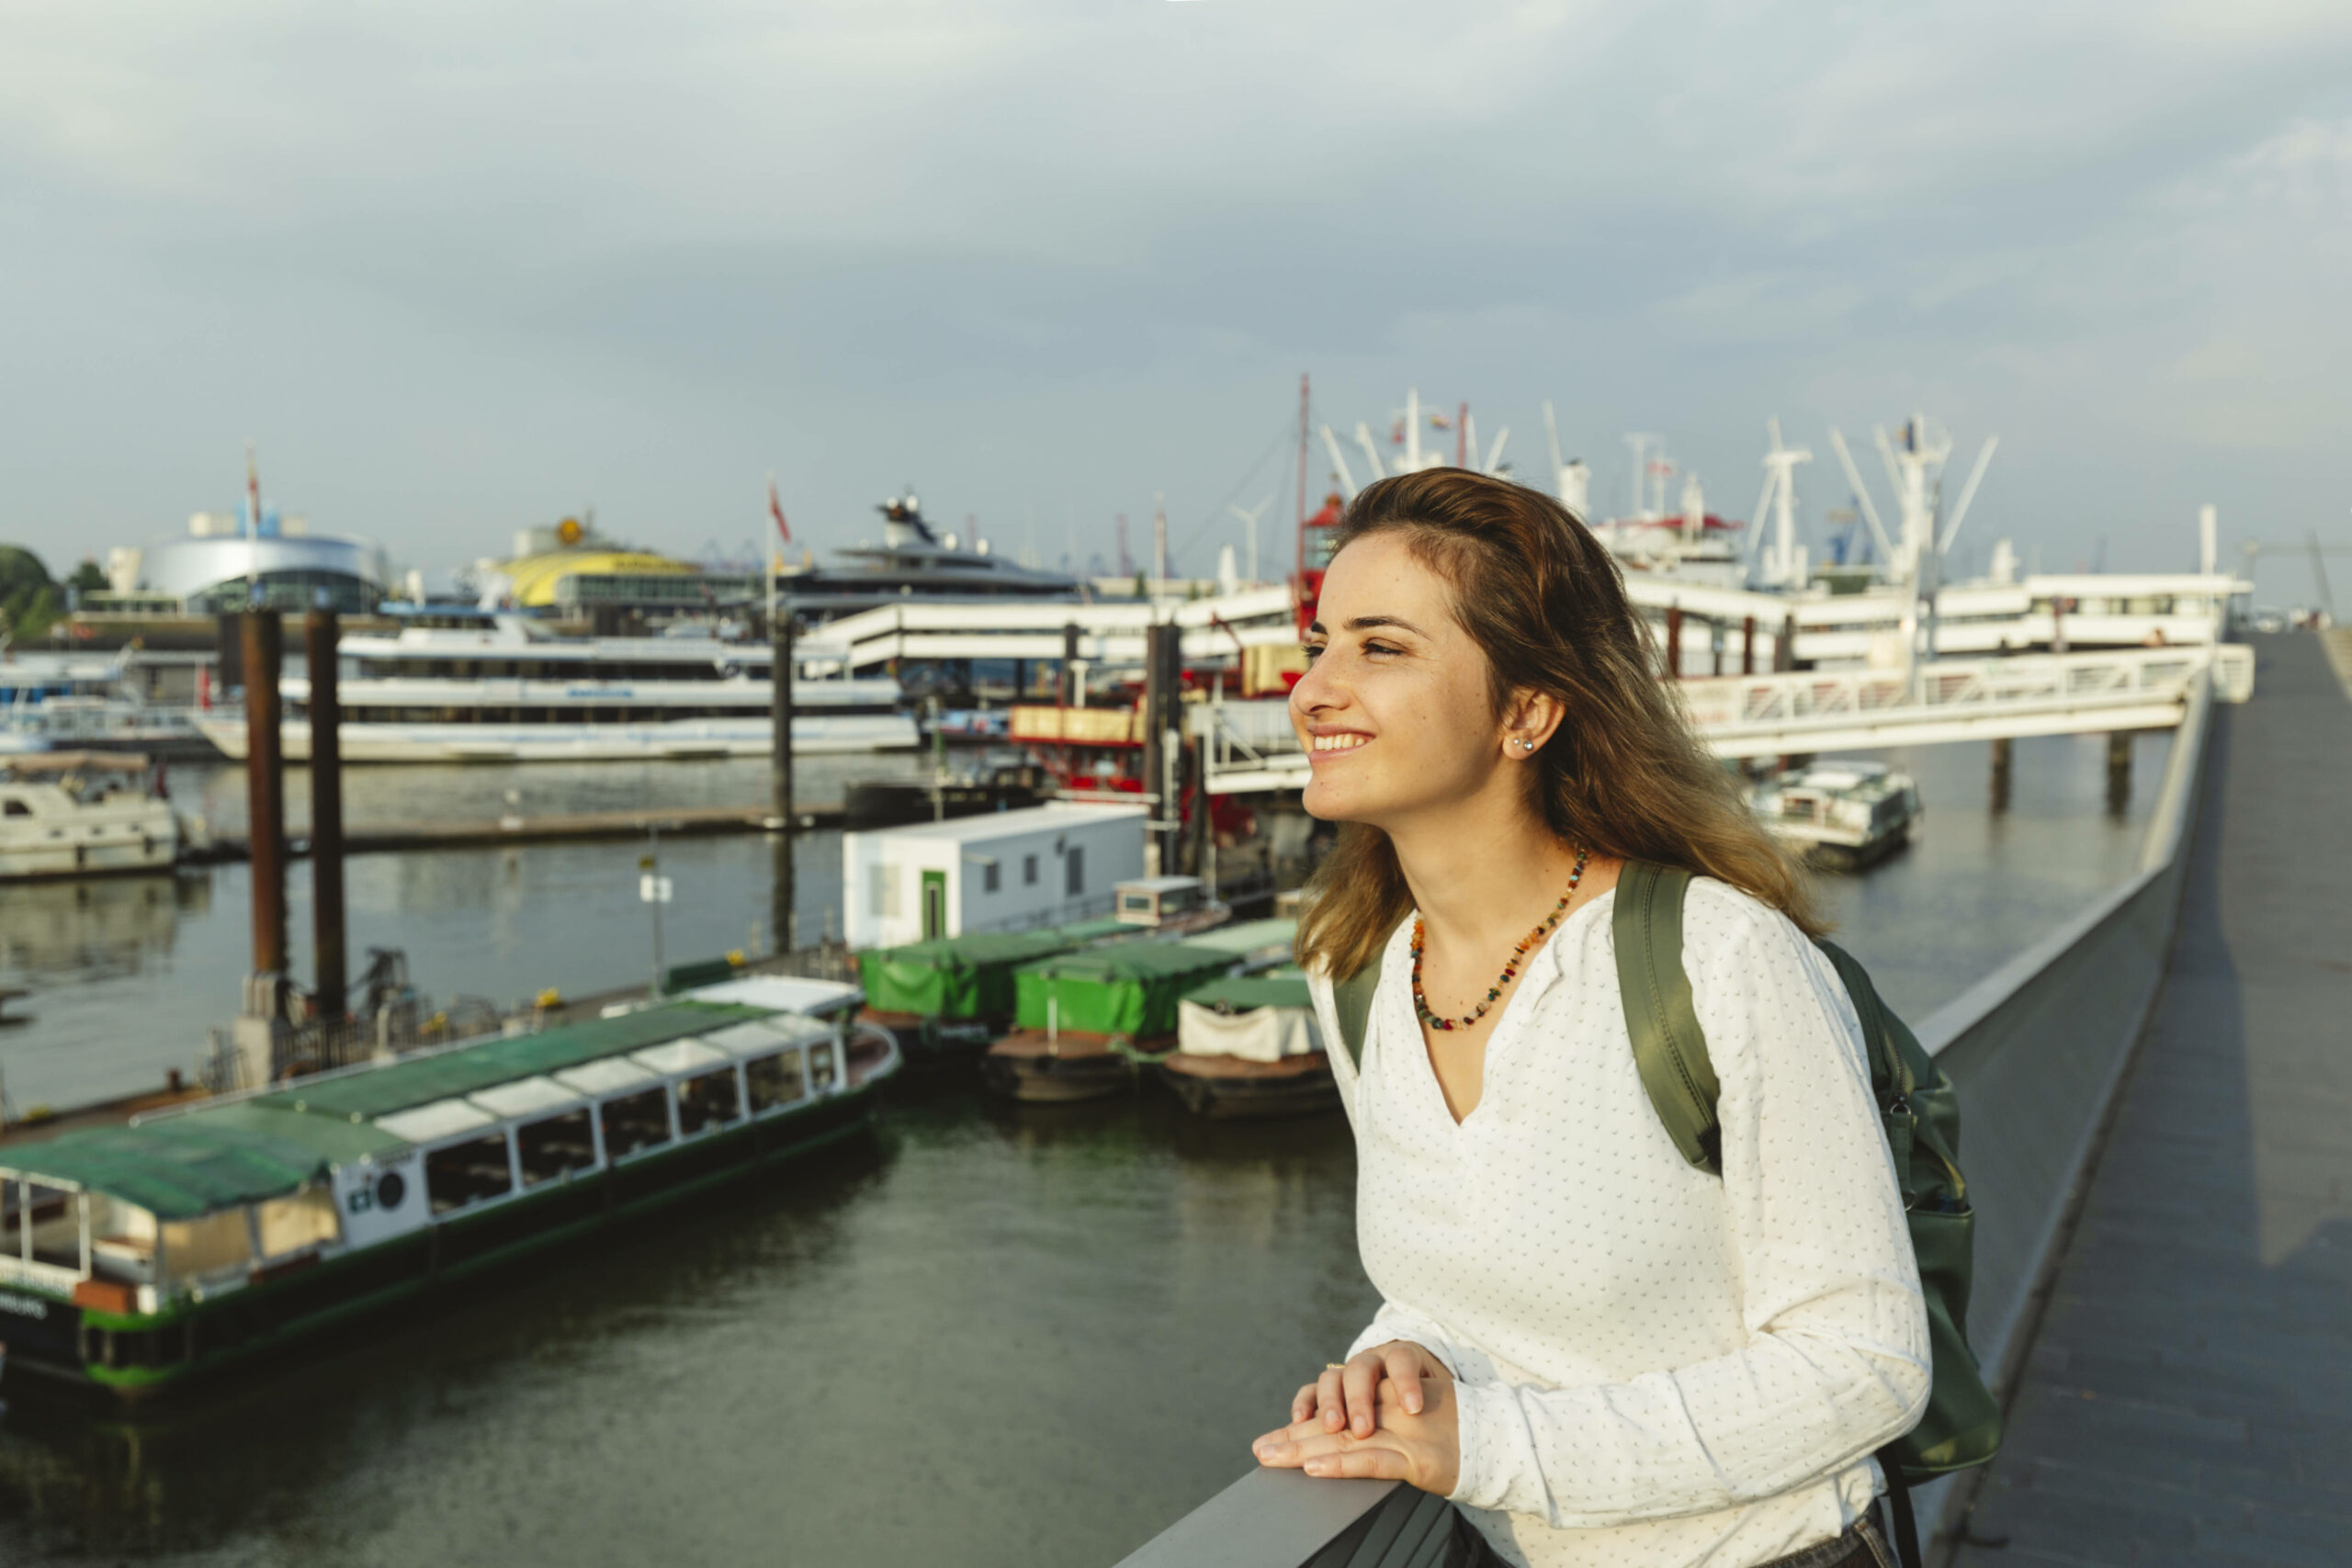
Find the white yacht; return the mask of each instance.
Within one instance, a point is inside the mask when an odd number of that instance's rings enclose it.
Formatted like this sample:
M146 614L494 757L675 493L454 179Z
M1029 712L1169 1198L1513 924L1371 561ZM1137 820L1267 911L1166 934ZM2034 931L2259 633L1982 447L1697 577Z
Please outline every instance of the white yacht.
M725 643L707 636L557 637L527 617L501 614L441 625L403 626L394 636L345 636L337 669L341 755L347 761L594 761L766 755L771 747L771 650L766 645ZM793 742L797 752L853 752L914 748L921 738L896 680L886 678L809 678L808 671L826 656L812 650L794 680ZM309 757L308 681L290 667L282 683L284 756L299 761ZM198 721L204 734L232 759L247 754L243 714L218 709Z
M172 807L160 794L160 780L144 756L85 751L58 751L0 757L0 882L40 877L167 871L175 862L180 842L180 826Z
M1756 784L1747 795L1751 807L1774 833L1832 863L1855 868L1874 862L1906 843L1924 812L1912 777L1879 762L1839 759L1781 772Z

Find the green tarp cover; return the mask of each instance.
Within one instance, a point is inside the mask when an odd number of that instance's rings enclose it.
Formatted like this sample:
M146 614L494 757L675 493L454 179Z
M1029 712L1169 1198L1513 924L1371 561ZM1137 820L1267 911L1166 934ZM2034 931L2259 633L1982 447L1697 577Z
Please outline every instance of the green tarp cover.
M537 1033L492 1040L429 1057L283 1089L250 1103L338 1117L371 1118L681 1038L708 1032L730 1023L771 1015L774 1010L684 1000L610 1018L568 1024Z
M878 1010L955 1020L1001 1018L1011 1015L1013 1003L1012 972L1020 964L1068 951L1078 944L1051 930L1022 932L980 932L868 952L860 956L861 976L869 1006Z
M1264 1007L1307 1009L1313 1004L1304 975L1295 977L1248 976L1227 976L1213 979L1184 993L1183 1000L1229 1012L1240 1012Z
M51 1178L109 1195L153 1212L161 1220L178 1220L289 1192L322 1173L327 1161L307 1145L243 1126L205 1124L212 1119L190 1115L146 1127L114 1127L67 1133L50 1142L4 1153L9 1167L34 1179Z
M953 1020L1000 1019L1011 1016L1016 1004L1012 972L1021 964L1117 937L1138 934L1141 929L1108 918L1058 927L1012 932L978 932L871 951L860 955L861 978L868 1005L877 1010Z
M1186 944L1216 948L1238 956L1272 947L1288 951L1295 938L1296 920L1288 919L1270 919L1209 928L1185 936Z
M1028 964L1018 971L1016 1021L1023 1028L1047 1029L1049 1001L1057 1001L1057 1028L1135 1038L1173 1033L1177 1021L1177 1004L1186 990L1229 968L1236 960L1231 953L1183 943L1147 942L1117 944L1069 953Z

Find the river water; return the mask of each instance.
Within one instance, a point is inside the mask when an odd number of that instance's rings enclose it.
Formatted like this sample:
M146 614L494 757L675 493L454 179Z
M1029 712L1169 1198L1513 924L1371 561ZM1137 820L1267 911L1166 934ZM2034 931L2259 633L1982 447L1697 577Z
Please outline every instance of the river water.
M1244 1471L1248 1438L1279 1418L1289 1390L1350 1340L1374 1304L1352 1251L1352 1156L1339 1117L1254 1126L1195 1122L1157 1093L1092 1107L1004 1107L947 1082L901 1090L872 1144L802 1165L776 1182L313 1355L235 1396L130 1426L17 1403L0 1418L0 1563L629 1565L677 1562L1108 1564ZM2108 813L2103 737L2018 742L2011 809L1989 813L1984 746L1892 754L1919 778L1929 817L1918 844L1867 875L1825 882L1843 934L1900 1010L1921 1017L2131 874L2168 739L2139 740L2131 801ZM141 1088L196 1056L203 1025L232 1011L247 938L244 869L227 866L174 879L0 890L0 985L26 987L33 1022L0 1035L9 1092L19 1107ZM634 898L638 844L603 843L356 857L349 868L352 945L401 945L427 990L512 999L549 985L575 993L622 984L650 968L648 910ZM527 811L756 801L765 780L757 762L556 774L538 769L355 770L348 793L354 822L424 815L401 803L430 796L441 816L494 815L513 789ZM696 839L662 847L679 891L664 934L673 962L739 947L770 913L774 863L760 839ZM837 835L801 840L795 889L804 935L840 902ZM226 782L203 786L207 808L233 816ZM483 810L448 810L444 787ZM298 867L293 924L307 923Z

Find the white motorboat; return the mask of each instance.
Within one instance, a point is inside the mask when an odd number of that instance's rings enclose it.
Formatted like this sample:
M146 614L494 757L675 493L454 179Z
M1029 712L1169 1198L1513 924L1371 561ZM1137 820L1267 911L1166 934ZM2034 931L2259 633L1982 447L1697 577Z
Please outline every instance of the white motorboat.
M1924 812L1912 777L1880 762L1835 760L1780 772L1755 785L1747 795L1751 807L1774 833L1830 863L1853 868L1871 863L1907 842Z
M0 757L0 882L41 877L168 871L180 849L180 827L172 807L160 794L160 778L145 756L73 750Z
M591 761L766 755L771 749L772 651L766 645L726 643L709 637L559 637L523 616L497 614L466 626L409 626L391 636L349 636L339 644L340 750L345 761ZM798 753L853 752L914 748L921 738L898 682L886 678L811 679L800 672L793 682L793 743ZM290 673L282 681L284 756L299 761L309 757L308 680ZM232 759L247 754L243 713L219 709L198 721L203 733Z

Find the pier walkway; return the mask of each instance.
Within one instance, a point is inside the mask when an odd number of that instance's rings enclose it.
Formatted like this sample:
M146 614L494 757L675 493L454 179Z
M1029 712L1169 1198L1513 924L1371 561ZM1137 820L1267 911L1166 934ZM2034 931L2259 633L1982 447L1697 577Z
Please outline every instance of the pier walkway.
M2165 976L2014 1402L2008 1445L1982 1490L1954 1568L2025 1568L2030 1564L2341 1564L2352 1561L2352 703L2315 636L2260 637L2258 694L2250 705L2219 709L2179 924Z

